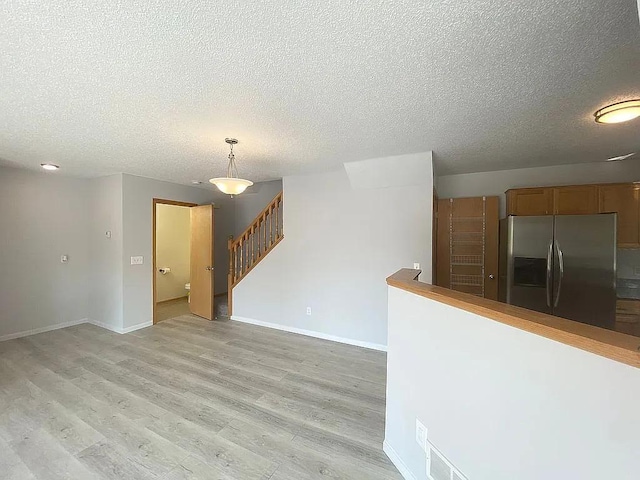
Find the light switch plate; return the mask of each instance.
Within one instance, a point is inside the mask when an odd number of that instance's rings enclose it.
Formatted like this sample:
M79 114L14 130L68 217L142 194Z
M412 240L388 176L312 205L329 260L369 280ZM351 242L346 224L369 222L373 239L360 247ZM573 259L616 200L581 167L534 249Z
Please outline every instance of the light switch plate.
M414 265L413 268L413 269L418 270L420 269L420 263L415 262L413 265Z
M131 256L131 265L142 265L143 263L143 256Z
M68 263L69 258L68 255L61 255L61 263Z

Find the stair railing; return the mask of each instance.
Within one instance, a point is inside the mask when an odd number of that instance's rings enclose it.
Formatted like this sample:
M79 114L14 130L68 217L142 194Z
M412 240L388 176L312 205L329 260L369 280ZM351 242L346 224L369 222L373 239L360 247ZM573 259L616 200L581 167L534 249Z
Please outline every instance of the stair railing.
M283 192L281 191L271 201L255 218L251 225L235 239L230 238L228 242L230 263L229 264L228 287L229 296L231 299L231 290L284 238L283 231Z

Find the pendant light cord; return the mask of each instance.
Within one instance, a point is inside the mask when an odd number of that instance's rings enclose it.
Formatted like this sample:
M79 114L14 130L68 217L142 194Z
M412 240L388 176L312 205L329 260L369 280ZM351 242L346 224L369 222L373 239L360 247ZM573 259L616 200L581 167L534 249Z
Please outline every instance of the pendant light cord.
M230 144L229 164L228 166L227 177L230 178L237 178L239 177L237 167L235 161L235 157L233 151L233 144ZM235 172L235 177L234 175Z

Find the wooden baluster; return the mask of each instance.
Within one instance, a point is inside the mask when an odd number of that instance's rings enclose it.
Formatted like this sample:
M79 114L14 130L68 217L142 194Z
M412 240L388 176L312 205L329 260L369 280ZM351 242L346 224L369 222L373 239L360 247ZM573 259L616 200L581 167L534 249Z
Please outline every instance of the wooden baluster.
M255 244L256 232L255 228L256 228L255 224L254 224L252 225L251 226L251 263L255 262L256 256L256 248Z
M278 199L277 206L277 228L278 238L280 238L282 230L281 224L282 222L281 207L281 203L280 199Z
M262 241L262 232L263 226L262 219L260 216L257 221L258 226L257 239L259 251L259 258L261 258L264 252L264 247Z
M267 210L268 225L268 229L269 247L271 247L273 239L272 236L272 222L271 205Z
M228 240L229 261L228 280L228 287L230 287L233 283L233 242L232 237L229 237Z
M245 259L244 254L244 241L243 237L240 237L240 257L239 274L239 278L242 278L244 271L244 263Z
M275 206L275 227L276 231L275 233L276 241L279 237L279 211L278 202L276 199Z
M265 211L263 215L264 227L264 241L265 251L267 250L269 246L268 241L268 237L267 218L267 211Z
M248 234L245 233L244 237L245 247L245 256L246 260L245 262L243 276L250 267L250 260L249 249Z

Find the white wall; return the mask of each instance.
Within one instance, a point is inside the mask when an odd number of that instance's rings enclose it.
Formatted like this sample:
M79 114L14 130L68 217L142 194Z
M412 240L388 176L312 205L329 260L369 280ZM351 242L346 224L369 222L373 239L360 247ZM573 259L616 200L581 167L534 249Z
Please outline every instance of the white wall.
M156 298L158 302L185 297L187 293L184 285L190 281L190 209L186 207L159 203L156 207L156 288L157 294ZM158 270L163 267L171 270L167 273L163 274Z
M231 201L233 205L234 217L234 237L239 236L251 223L255 218L282 189L282 180L276 180L274 181L256 183L242 194L234 197Z
M4 167L0 168L0 338L35 329L45 329L69 322L76 322L88 317L89 208L89 189L86 181L57 175ZM69 262L63 265L59 259L64 254L69 255Z
M543 167L442 176L437 176L436 181L437 194L439 198L450 198L499 195L501 199L501 216L505 215L506 210L504 192L511 188L598 183L632 182L640 180L640 160L631 160L616 162L604 162Z
M89 319L116 331L122 330L123 320L123 266L122 262L123 246L123 233L122 174L117 174L93 179L87 181L91 193L89 247L90 252L89 269L89 276L91 283L89 298ZM110 238L105 235L108 231L112 233Z
M228 207L226 195L210 190L165 182L131 175L123 174L123 328L127 330L141 324L147 324L152 321L152 213L152 198L159 198L198 204L215 203L222 208L215 210L214 215L219 215L221 211ZM226 264L221 268L216 267L216 275L215 280L216 290L226 291L226 274L228 266ZM144 265L130 265L130 256L144 256ZM227 244L217 241L213 243L216 249L227 249ZM219 281L219 275L225 279Z
M638 431L640 427L640 370L395 288L389 287L389 330L386 432L386 452L391 447L416 480L425 480L425 456L415 441L415 421L418 417L427 427L429 437L439 450L471 480L605 479L636 480L640 471Z
M421 262L426 280L431 279L431 238L432 192L431 151L421 155L429 172L422 178L414 178L414 186L358 189L352 188L344 169L324 174L284 177L284 240L233 290L233 316L278 325L291 329L299 329L383 347L387 344L387 311L385 278L402 266L412 267L413 262ZM312 307L312 316L306 316L306 306ZM393 161L402 162L402 157L394 157Z

